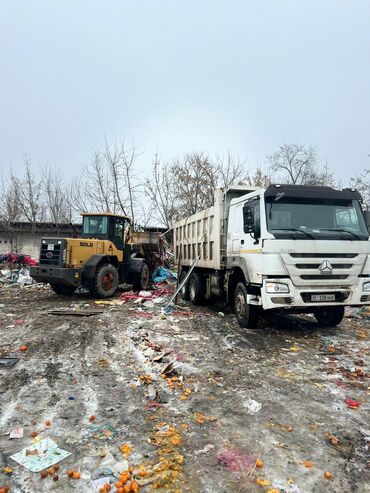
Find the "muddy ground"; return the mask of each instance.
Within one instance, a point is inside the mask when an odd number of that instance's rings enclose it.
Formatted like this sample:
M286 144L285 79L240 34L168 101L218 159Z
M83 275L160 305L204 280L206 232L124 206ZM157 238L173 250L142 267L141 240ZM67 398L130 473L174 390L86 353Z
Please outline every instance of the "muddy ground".
M0 368L0 487L7 484L12 492L93 492L92 480L134 466L141 492L241 493L246 492L359 492L369 491L369 354L369 324L367 320L347 319L336 329L320 328L313 319L272 317L255 330L240 329L232 314L219 313L220 308L192 307L184 303L171 315L165 318L157 304L146 309L133 301L120 305L98 305L84 293L65 298L56 296L48 287L22 289L12 288L0 290L0 356L21 358L13 368ZM60 462L57 482L34 473L10 459L11 455L47 436L72 455ZM47 314L52 309L101 310L100 314L87 317ZM10 439L8 433L18 425L24 428L24 438ZM70 468L82 472L79 480L70 479L65 472ZM359 403L360 407L352 408L344 401L349 398ZM8 476L2 471L6 466L14 470ZM262 467L256 467L256 460L262 461ZM325 471L333 476L325 479ZM104 432L95 431L99 425Z

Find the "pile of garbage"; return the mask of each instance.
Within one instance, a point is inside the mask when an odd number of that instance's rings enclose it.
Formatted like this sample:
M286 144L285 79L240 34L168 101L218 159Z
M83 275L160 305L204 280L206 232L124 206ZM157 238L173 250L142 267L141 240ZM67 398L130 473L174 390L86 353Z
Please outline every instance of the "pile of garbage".
M13 285L20 285L22 288L26 285L30 285L34 282L30 274L29 267L32 266L37 265L37 261L28 255L12 253L6 253L4 254L0 254L0 284L4 286Z

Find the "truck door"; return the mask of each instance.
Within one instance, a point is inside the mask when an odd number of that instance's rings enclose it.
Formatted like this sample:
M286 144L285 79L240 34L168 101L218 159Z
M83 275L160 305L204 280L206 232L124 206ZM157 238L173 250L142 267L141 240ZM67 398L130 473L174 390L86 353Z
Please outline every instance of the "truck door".
M241 236L241 241L240 252L244 251L255 250L259 248L261 232L260 221L260 202L259 198L257 199L253 199L244 203L244 206L242 210L242 224L244 221L244 208L247 207L251 210L251 213L253 218L254 234L246 232L246 228L243 226L243 232Z
M259 276L261 272L262 263L261 242L261 230L260 219L261 215L260 210L260 201L258 197L249 201L245 202L241 213L242 217L241 219L243 226L243 231L240 242L240 256L244 257L246 261L250 280L250 282L259 282ZM254 233L247 232L244 223L244 207L247 206L251 211L251 216L253 219L253 227Z

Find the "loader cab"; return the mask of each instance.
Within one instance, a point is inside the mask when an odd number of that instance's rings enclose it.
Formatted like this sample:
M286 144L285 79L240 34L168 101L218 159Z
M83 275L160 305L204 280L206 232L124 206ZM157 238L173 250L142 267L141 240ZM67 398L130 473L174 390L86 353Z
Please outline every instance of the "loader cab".
M89 214L82 214L83 218L81 238L91 238L111 241L119 250L123 250L125 245L125 232L130 222L129 218L125 216L108 213L93 213Z

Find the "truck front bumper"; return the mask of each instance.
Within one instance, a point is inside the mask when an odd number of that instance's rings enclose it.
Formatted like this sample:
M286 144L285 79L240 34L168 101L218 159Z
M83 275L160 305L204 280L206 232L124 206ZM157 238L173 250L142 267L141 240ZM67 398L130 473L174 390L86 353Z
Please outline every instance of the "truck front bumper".
M313 307L333 305L356 306L370 305L370 293L363 290L363 284L370 282L370 278L359 278L359 282L355 286L341 287L339 288L331 286L326 287L320 286L307 286L301 287L293 285L289 278L283 279L272 279L264 280L261 290L261 297L260 299L262 307L265 310L280 308L300 308L303 310ZM283 284L287 286L288 292L270 293L266 292L266 282L272 283ZM321 301L313 301L312 296L323 295L324 298L328 296L331 300L325 299Z
M45 265L38 265L40 266L30 267L30 273L31 277L35 279L37 282L41 282L53 284L61 284L63 285L77 287L81 285L81 272L73 268L63 268Z

